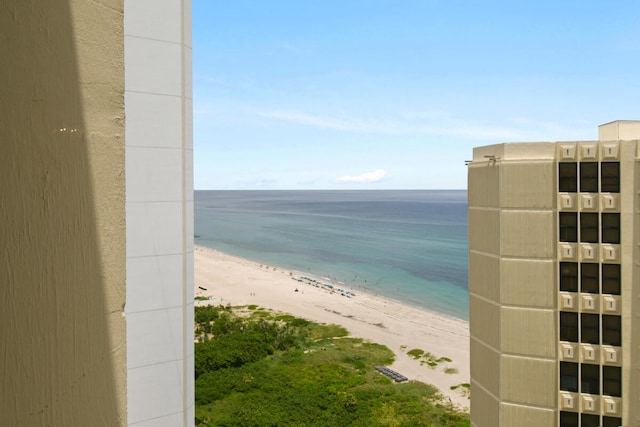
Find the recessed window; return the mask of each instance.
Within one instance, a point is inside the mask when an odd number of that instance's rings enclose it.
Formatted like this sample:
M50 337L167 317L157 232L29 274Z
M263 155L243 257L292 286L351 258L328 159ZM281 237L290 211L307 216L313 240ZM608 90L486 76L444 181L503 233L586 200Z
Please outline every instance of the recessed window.
M594 394L600 394L600 365L582 364L580 365L581 372L581 393Z
M578 233L577 230L577 213L567 212L560 212L559 215L559 223L560 228L559 233L559 240L562 242L577 242Z
M559 192L577 192L577 163L559 163Z
M619 264L602 264L602 293L616 295L620 295L621 291L621 272Z
M611 345L616 346L621 346L621 317L616 315L602 315L602 325L603 333L602 340L603 344Z
M560 414L560 427L578 427L578 421L579 417L577 413L561 411Z
M602 242L607 243L620 244L620 213L602 213Z
M599 344L599 316L596 314L581 313L581 329L580 342L585 343L595 344Z
M580 192L598 192L598 162L581 162L580 165Z
M560 414L560 427L578 427L578 414L575 412L567 412L561 411Z
M582 415L581 413L581 427L600 427L600 417L596 415L583 413Z
M599 222L597 213L586 213L582 212L584 213L580 213L580 241L583 242L598 243L599 239Z
M599 293L599 265L594 263L581 263L581 269L580 288L582 293Z
M602 162L601 165L601 192L607 192L620 193L620 166L619 162Z
M622 386L621 381L621 368L612 366L603 366L603 394L616 397L621 397Z
M578 314L576 313L560 311L560 340L563 341L578 342Z
M578 364L569 362L560 362L560 389L564 391L574 392L578 392Z
M613 417L608 417L604 416L603 419L602 427L621 427L623 426L621 418Z
M578 263L560 262L560 291L574 292L578 291Z

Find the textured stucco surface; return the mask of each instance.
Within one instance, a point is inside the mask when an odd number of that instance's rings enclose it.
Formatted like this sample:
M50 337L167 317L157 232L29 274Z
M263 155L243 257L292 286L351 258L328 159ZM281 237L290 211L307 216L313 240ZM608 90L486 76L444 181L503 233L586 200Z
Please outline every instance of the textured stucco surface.
M0 335L2 339L0 370L2 424L10 426L60 426L124 425L126 421L126 385L125 320L122 314L125 300L125 243L124 138L122 1L64 1L6 0L0 6L0 52L2 56L0 98L0 137L3 149L0 158L0 235L2 239L0 262Z
M638 292L638 231L640 227L638 182L640 182L639 153L640 122L622 121L600 126L600 141L573 141L553 143L501 144L474 149L473 161L469 166L469 274L471 353L471 420L473 426L558 426L559 410L590 412L582 405L591 398L597 403L593 413L622 418L624 425L640 425L639 406L638 351L640 316ZM607 396L603 389L596 393L569 393L578 406L572 407L560 401L558 361L569 361L574 363L622 367L622 398ZM622 345L618 347L602 344L560 342L558 314L560 310L603 315L621 314ZM586 291L558 292L559 261L579 263L621 263L621 296L590 294ZM621 243L601 242L559 243L557 211L610 213L620 212ZM558 192L558 161L581 162L599 162L620 161L620 192ZM620 307L617 312L604 306L604 301L617 300ZM619 409L607 409L598 401L617 401ZM561 298L574 298L576 307L560 306ZM612 351L622 356L620 361L604 360L605 355ZM595 308L589 307L583 303L595 299ZM564 252L566 247L573 248L573 253ZM595 350L595 359L586 354Z

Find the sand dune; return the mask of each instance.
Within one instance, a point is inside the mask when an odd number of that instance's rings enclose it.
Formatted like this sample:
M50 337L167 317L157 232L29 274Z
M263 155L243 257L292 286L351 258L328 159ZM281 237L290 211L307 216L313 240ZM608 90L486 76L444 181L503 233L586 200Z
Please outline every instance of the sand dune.
M248 305L254 304L318 322L340 324L349 330L351 335L386 345L396 354L396 360L391 368L409 378L434 385L455 404L463 408L469 408L469 399L449 387L469 382L469 323L357 290L355 297L348 298L337 292L331 293L327 290L291 280L298 273L272 266L267 266L202 247L195 247L195 287L196 295L211 297L214 304ZM436 357L447 357L453 362L444 362L433 368L407 355L407 351L417 348L431 353ZM445 373L445 368L454 368L458 373Z

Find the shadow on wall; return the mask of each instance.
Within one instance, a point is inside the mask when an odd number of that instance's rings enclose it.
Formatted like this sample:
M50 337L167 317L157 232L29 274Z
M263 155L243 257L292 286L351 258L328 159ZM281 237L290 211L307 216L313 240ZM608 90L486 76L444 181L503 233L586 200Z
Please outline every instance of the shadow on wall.
M83 6L79 1L6 0L0 7L0 52L2 56L0 98L0 290L0 373L0 412L3 425L20 426L45 425L68 426L121 425L126 423L126 395L125 322L121 313L125 296L124 162L122 90L112 82L98 94L95 89L106 70L91 71L92 55L79 56L78 50L107 58L115 71L113 79L123 84L121 47L110 41L122 40L122 12L99 5Z

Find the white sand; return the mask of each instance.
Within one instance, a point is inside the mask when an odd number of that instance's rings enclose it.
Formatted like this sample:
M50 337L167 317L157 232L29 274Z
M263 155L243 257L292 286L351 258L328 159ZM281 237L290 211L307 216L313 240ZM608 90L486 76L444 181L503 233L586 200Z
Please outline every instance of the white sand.
M469 357L469 328L467 322L356 290L356 297L348 298L337 292L331 294L326 290L292 280L290 275L295 272L277 267L263 265L203 247L195 247L195 273L196 295L213 297L213 304L249 305L253 304L290 314L317 322L339 324L348 329L351 335L385 345L395 353L397 359L390 368L413 380L417 380L434 385L455 404L465 409L469 407L469 399L457 391L450 390L451 386L470 382ZM421 349L438 357L449 357L453 362L440 364L433 369L411 358L406 352L415 348ZM459 372L452 374L445 374L444 368L455 368ZM203 291L199 287L208 289Z

